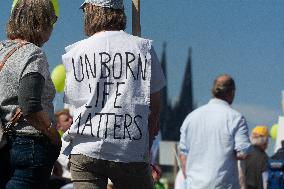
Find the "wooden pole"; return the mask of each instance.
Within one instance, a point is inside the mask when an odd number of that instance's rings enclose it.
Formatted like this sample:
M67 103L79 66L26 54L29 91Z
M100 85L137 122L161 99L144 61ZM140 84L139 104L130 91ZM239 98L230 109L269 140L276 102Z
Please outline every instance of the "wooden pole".
M140 17L140 0L132 0L132 34L136 36L141 36L141 32Z

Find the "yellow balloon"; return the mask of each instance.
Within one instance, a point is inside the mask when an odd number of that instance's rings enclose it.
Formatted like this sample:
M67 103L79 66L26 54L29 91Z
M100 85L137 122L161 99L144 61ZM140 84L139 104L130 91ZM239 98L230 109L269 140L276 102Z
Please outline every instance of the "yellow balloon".
M65 82L66 74L65 68L63 64L59 64L61 65L56 66L53 70L51 74L51 78L54 84L55 88L58 93L60 93L64 91Z
M270 135L273 140L276 140L277 136L278 126L278 124L274 124L274 126L273 124L270 131Z

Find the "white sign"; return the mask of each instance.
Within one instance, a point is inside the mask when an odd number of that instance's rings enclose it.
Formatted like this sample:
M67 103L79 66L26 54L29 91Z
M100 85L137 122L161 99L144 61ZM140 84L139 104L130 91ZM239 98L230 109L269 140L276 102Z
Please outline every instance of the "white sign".
M177 149L177 142L167 141L161 141L160 144L160 148L159 161L160 165L169 165L173 166L177 165L177 159L176 161L177 153L176 155Z
M275 146L275 151L274 149L275 153L280 147L281 149L281 141L284 140L284 118L283 116L279 116L278 123L277 136Z

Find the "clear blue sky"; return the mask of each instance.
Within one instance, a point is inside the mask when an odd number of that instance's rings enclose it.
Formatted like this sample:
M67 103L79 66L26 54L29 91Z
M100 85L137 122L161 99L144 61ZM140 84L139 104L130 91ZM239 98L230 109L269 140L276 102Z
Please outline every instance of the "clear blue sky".
M269 126L276 122L281 112L281 92L284 88L284 0L180 0L176 1L162 0L141 0L141 12L142 36L153 39L157 54L161 55L163 42L167 42L168 82L169 95L173 100L178 97L188 55L188 48L192 46L194 98L195 102L198 106L206 103L211 96L210 91L213 79L220 73L229 73L235 78L237 86L237 95L235 100L234 107L241 111L247 118L252 128L255 124L265 124ZM59 0L60 8L60 18L54 29L53 35L50 40L44 47L50 63L50 71L60 62L65 46L78 40L84 38L82 14L78 7L82 4L82 0ZM9 15L11 0L0 0L0 39L5 39L5 25ZM125 0L126 10L129 22L127 31L131 31L131 0ZM62 100L58 96L57 103Z

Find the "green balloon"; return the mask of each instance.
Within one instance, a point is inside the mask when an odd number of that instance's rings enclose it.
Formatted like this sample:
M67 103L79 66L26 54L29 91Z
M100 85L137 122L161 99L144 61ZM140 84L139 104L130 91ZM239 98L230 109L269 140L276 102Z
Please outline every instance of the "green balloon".
M19 0L14 0L12 4L12 7L11 12L12 12L14 8L18 1Z
M272 126L270 130L270 134L271 138L275 141L277 137L278 125L279 124L276 124L272 125Z
M52 0L53 7L54 7L55 14L58 18L59 16L59 5L57 0Z
M55 13L56 16L59 17L59 7L58 0L52 0L52 2ZM12 4L12 8L11 11L12 12L18 1L19 0L14 0Z
M51 77L52 80L54 84L55 88L58 93L60 93L64 91L65 83L66 73L65 68L63 64L59 64L61 65L56 66L52 72Z
M165 187L162 183L158 181L158 182L155 183L155 189L165 189Z

